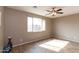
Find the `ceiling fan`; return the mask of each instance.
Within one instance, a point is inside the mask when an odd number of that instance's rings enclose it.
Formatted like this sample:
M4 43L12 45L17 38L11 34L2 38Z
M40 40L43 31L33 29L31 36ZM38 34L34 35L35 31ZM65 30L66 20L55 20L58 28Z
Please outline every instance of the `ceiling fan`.
M61 8L57 9L56 7L53 8L49 10L45 10L49 13L45 15L49 15L54 16L58 14L63 14L63 12L60 12L63 10Z

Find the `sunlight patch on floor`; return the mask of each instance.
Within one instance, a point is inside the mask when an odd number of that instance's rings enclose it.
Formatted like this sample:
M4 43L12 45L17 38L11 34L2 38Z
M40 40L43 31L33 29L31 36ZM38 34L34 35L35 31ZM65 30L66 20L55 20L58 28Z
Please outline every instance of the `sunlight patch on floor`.
M63 48L68 45L69 42L67 41L60 40L54 39L52 40L39 45L41 47L54 51L58 52Z

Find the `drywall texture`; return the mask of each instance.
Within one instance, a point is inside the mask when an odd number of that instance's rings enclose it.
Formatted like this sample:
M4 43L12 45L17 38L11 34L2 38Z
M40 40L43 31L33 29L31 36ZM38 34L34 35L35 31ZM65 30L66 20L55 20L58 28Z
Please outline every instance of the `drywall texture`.
M4 16L3 18L4 14L4 7L0 7L0 52L2 52L3 48L4 35Z
M16 9L5 8L5 42L6 44L8 35L12 36L12 41L14 46L16 46L16 45L28 42L35 41L42 39L49 38L51 34L51 27L52 27L51 23L51 19L50 19L40 16L26 12L15 10ZM42 32L27 32L27 18L28 16L32 16L42 18L46 20L46 31Z
M52 29L53 31L54 37L62 39L71 40L69 41L79 42L79 14L73 14L75 15L61 17L59 18L57 18L51 21L53 22L52 26L53 25Z

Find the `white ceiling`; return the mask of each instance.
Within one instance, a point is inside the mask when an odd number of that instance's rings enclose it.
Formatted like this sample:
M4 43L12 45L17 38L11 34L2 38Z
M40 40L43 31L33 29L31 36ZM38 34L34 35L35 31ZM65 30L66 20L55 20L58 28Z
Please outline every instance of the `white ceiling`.
M54 18L64 16L70 15L74 14L79 13L79 6L56 6L55 7L64 9L61 11L65 12L62 14L58 14L55 16L49 16L49 15L47 16L45 15L49 13L45 10L49 10L55 6L37 6L39 7L37 8L33 8L33 6L9 6L7 7L15 9L25 11L39 15L51 18Z

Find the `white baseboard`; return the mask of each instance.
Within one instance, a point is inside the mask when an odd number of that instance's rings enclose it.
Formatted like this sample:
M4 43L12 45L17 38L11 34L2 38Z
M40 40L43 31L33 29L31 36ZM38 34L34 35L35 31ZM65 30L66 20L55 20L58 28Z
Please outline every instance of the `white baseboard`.
M35 40L27 42L21 43L22 44L13 45L13 47L15 47L26 44L34 42L45 39L52 38L48 35L47 34L45 38L40 38L42 39L38 38L40 40Z

